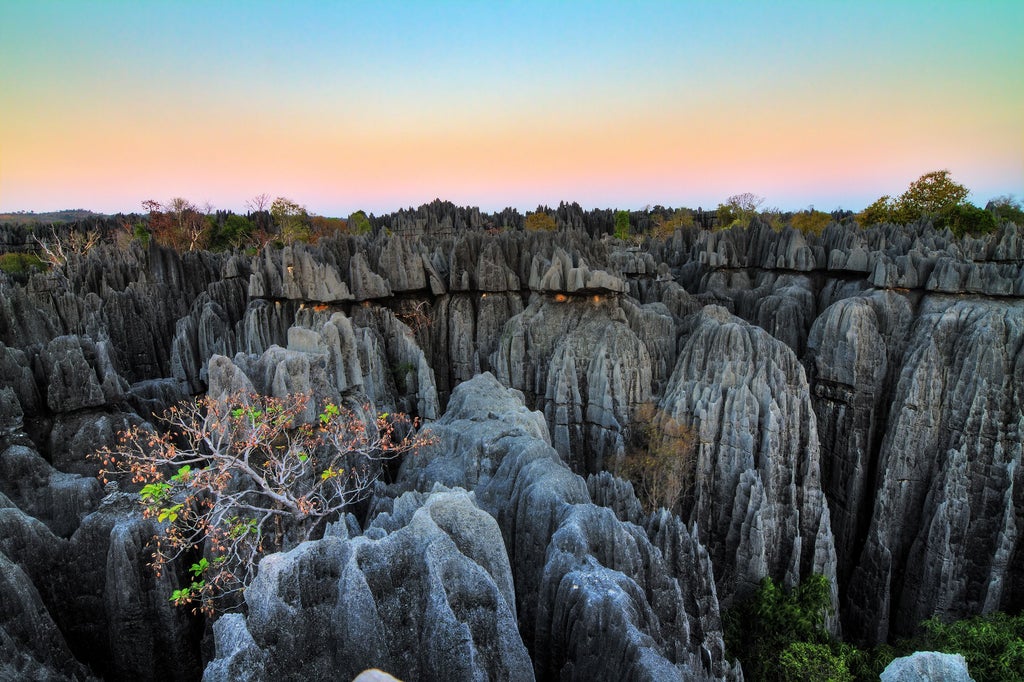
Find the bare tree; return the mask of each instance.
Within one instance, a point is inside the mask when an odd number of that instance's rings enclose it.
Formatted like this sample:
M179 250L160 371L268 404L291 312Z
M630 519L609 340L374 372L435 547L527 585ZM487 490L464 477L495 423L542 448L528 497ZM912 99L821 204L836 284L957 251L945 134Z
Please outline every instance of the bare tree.
M261 193L246 201L246 208L251 212L255 213L269 210L272 200L269 194L265 193Z
M65 235L58 235L56 229L52 229L49 238L33 237L40 250L42 260L46 262L52 267L59 267L64 265L72 255L83 255L92 249L99 241L99 233L94 230L83 231L73 230Z

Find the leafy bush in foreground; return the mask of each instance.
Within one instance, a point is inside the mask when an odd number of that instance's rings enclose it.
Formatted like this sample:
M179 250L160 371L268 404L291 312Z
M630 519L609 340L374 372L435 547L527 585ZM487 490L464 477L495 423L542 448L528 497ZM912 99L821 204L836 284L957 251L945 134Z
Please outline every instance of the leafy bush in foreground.
M134 427L122 433L116 447L103 449L95 456L103 462L102 478L124 473L142 487L138 496L144 515L159 522L153 566L158 575L172 560L200 558L190 565L191 579L171 596L173 602L211 613L251 582L263 553L281 550L317 536L350 505L364 498L381 472L381 462L413 451L425 442L415 434L415 424L402 415L382 414L368 424L355 413L327 403L313 423L304 423L309 397L295 395L284 399L241 394L223 402L205 397L173 407L162 418L168 430L160 434Z

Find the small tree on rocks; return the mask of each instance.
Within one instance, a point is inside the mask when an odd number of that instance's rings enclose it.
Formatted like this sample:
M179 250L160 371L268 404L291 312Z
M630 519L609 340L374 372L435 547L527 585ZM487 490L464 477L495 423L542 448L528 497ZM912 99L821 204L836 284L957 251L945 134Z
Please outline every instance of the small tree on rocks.
M671 417L656 409L653 404L647 403L637 409L633 420L638 426L632 432L619 472L625 478L631 481L638 498L647 512L662 507L678 513L682 497L691 491L694 482L697 441L696 431L682 421Z
M325 404L314 423L300 423L310 399L301 395L284 398L238 395L224 402L205 397L170 408L162 417L167 430L161 434L135 427L122 433L116 446L105 448L94 455L102 461L101 479L127 474L140 488L139 499L144 515L159 522L152 566L158 575L175 559L193 560L190 580L170 597L175 602L210 614L251 583L263 553L281 550L322 533L327 522L336 519L346 508L366 497L382 470L382 462L413 451L426 442L416 431L417 424L403 415L382 414L370 425L346 408Z

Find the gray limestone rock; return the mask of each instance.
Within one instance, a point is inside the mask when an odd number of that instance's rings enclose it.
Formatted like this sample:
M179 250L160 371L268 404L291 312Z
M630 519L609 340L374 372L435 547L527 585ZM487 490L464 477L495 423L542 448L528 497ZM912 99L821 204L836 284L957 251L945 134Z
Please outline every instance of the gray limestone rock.
M748 324L711 305L689 320L693 324L659 408L665 417L695 429L697 437L693 488L687 503L690 522L696 525L715 563L719 598L726 602L752 595L762 577L770 576L791 587L813 573L823 574L832 581L835 601L836 557L828 507L820 485L819 443L805 373L790 349L761 329Z
M445 416L430 427L438 442L403 464L399 485L428 491L435 483L472 487L477 503L498 521L511 563L521 632L532 654L537 677L568 679L731 679L738 675L724 660L715 599L703 602L701 612L689 591L691 585L713 584L709 559L691 560L702 552L696 537L662 520L660 546L656 548L642 527L617 518L612 509L635 509L636 499L619 501L626 488L606 483L594 483L607 509L591 504L586 483L567 469L551 446L543 416L524 407L522 392L504 387L486 372L455 388Z
M881 682L974 682L968 671L967 663L962 655L936 652L916 652L908 656L894 659L880 675Z
M89 457L103 447L116 445L119 433L133 426L142 426L147 422L130 412L114 412L94 410L90 409L56 416L48 437L46 450L49 454L51 465L61 472L77 474L90 478L96 478L102 464L97 460Z
M13 680L63 681L68 680L83 681L92 679L85 667L74 658L64 638L41 600L38 592L23 570L0 552L0 679Z
M39 411L42 401L31 370L31 364L25 352L17 348L8 347L0 343L0 384L12 393L14 398L20 405L19 412L33 414ZM10 411L14 414L13 405Z
M423 350L419 347L411 330L386 308L360 307L353 309L353 324L366 330L356 338L360 346L359 360L364 374L363 382L367 394L378 407L394 407L403 412L416 415L425 420L433 420L440 416L441 410L433 371ZM393 402L385 397L394 386ZM389 376L383 376L385 371Z
M418 238L392 238L382 240L377 257L378 270L386 276L390 289L395 292L421 291L428 287L428 272L425 248Z
M55 534L68 537L77 529L85 516L96 508L102 495L101 486L96 478L57 471L36 452L23 445L10 445L0 455L0 491L26 513L46 523Z
M363 253L357 252L351 258L349 267L351 280L352 297L357 301L363 301L371 299L382 299L392 296L392 290L385 278L373 271Z
M194 302L188 315L178 320L172 344L171 357L171 374L179 380L188 383L194 393L202 392L206 386L206 365L209 358L216 354L231 356L240 348L234 329L245 313L248 303L244 285L240 279L230 279L211 285L209 292L205 292Z
M870 516L877 454L885 430L891 388L899 374L907 336L913 317L910 301L895 292L875 292L861 296L843 299L826 309L814 323L808 341L808 365L822 454L822 483L828 497L840 568L840 579L844 583L857 559Z
M483 292L479 294L457 293L438 298L430 312L430 322L423 346L435 374L439 399L444 404L455 385L491 368L490 357L499 345L503 329L507 321L524 310L519 292Z
M315 678L350 679L369 666L389 670L404 679L533 679L530 660L517 630L510 569L496 522L463 491L439 491L412 505L416 509L379 518L378 533L349 539L333 535L263 559L255 582L246 593L248 638L237 620L216 630L218 650L231 654L227 661L214 660L206 678L212 680L232 665L266 671L266 678L297 681ZM263 655L259 650L273 650L273 656Z
M214 659L207 664L203 674L203 682L262 682L269 679L267 667L270 656L266 651L260 649L247 629L244 615L240 613L223 614L213 623L214 640L216 647Z
M1024 428L1024 353L1024 307L1023 303L928 297L910 336L892 402L879 459L876 496L866 542L852 577L844 614L852 634L876 641L911 633L920 621L936 614L951 620L1021 605L1012 587L1022 579L1020 525L1024 515L1022 448Z
M84 408L99 406L122 399L128 385L117 374L110 361L105 344L97 344L88 339L74 336L62 336L51 340L39 356L46 383L46 403L53 412L68 412Z
M593 474L605 467L605 461L623 451L623 432L630 426L635 408L651 400L652 360L647 347L630 328L626 314L615 298L596 294L588 297L568 297L560 294L551 299L538 297L520 314L510 320L502 333L500 345L490 359L497 376L504 384L525 392L528 404L542 410L548 418L555 447L575 471Z
M24 415L21 404L13 388L9 386L2 386L0 389L0 436L1 436L19 431L24 425Z
M604 270L592 269L586 260L557 247L550 260L542 255L534 255L531 265L529 280L529 288L534 291L545 292L578 293L586 294L591 293L601 294L626 292L627 287L625 281L620 277Z
M277 249L270 247L263 249L262 256L253 263L253 270L249 280L248 295L253 298L285 299L327 303L339 302L354 299L353 295L334 262L327 262L317 257L323 253L300 242Z
M176 564L169 567L157 578L150 566L152 541L155 534L154 521L143 518L135 495L115 492L107 496L98 510L87 517L72 537L64 553L63 564L68 574L58 587L60 610L57 619L75 655L107 679L162 680L197 679L201 669L197 644L201 624L186 611L172 605L169 598L178 581L183 579Z

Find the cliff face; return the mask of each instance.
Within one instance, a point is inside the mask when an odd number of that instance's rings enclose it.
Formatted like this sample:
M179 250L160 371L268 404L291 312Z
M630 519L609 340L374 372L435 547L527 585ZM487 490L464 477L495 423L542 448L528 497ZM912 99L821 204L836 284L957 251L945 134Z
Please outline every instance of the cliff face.
M158 677L228 679L308 676L321 669L343 676L378 663L408 677L436 675L559 678L735 678L721 643L720 609L750 594L764 575L792 585L813 572L830 577L843 635L876 641L906 634L930 614L954 617L1024 606L1022 439L1024 240L1013 225L983 239L956 239L927 225L858 229L832 224L820 238L755 223L749 230L678 230L670 239L631 246L607 239L612 214L559 206L559 233L522 233L514 213L492 216L439 203L374 221L393 232L267 249L255 257L102 247L58 270L17 281L0 275L0 569L12 593L0 654L0 671L49 671L36 676ZM192 393L227 396L242 390L278 395L295 392L417 415L430 423L439 443L376 491L365 516L336 526L330 537L266 559L244 615L221 618L214 627L216 654L199 655L202 624L171 608L146 566L152 532L124 494L101 491L86 455ZM645 512L628 484L611 475L632 437L651 413L697 436L680 516ZM306 621L332 634L317 644Z
M829 512L820 483L820 452L808 385L801 365L790 349L763 330L728 314L722 307L708 306L687 320L691 326L660 406L665 417L696 429L697 439L689 520L700 529L711 551L719 578L719 592L725 599L751 597L762 577L770 576L791 587L813 573L826 575L834 584L837 565Z
M1024 312L1021 302L971 301L937 296L924 302L907 346L901 373L894 389L888 423L879 458L878 490L867 538L851 582L848 614L851 624L879 641L890 632L906 634L921 620L935 614L948 618L962 618L972 614L1020 608L1019 581L1024 569L1019 532L1024 516L1021 462L1022 395L1024 359L1021 355ZM874 604L870 612L857 605Z

